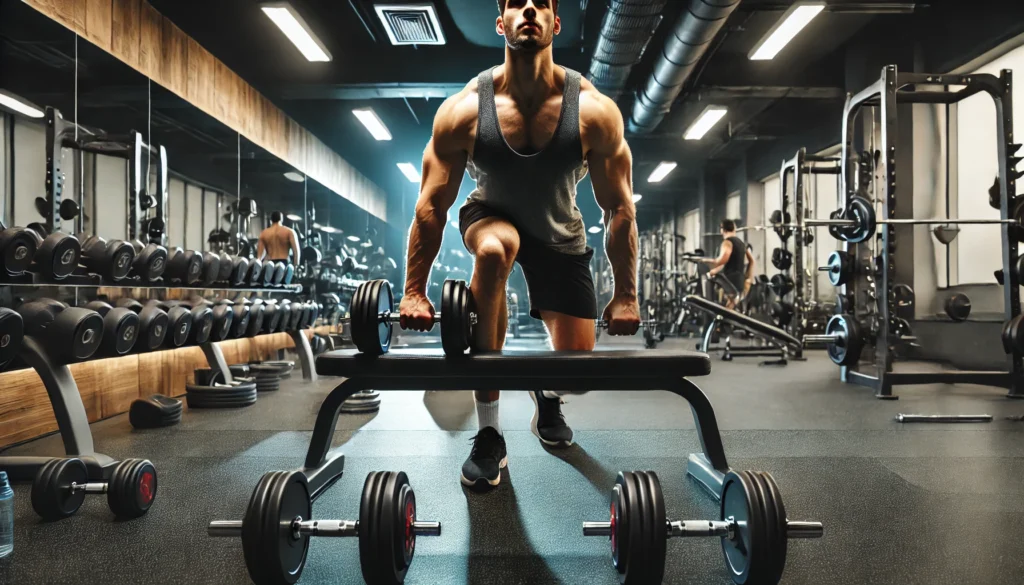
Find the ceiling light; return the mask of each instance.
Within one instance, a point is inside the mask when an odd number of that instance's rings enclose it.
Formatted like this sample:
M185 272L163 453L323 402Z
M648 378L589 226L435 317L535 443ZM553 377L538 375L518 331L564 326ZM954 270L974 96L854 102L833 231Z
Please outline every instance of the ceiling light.
M312 62L327 62L333 59L325 47L313 33L305 22L288 2L275 2L261 5L261 9L301 52L306 59Z
M45 115L43 111L11 93L4 90L0 90L0 106L31 118L41 118Z
M321 225L318 223L314 222L311 226L313 229L317 229L317 230L321 229Z
M288 214L287 213L286 218L292 221L298 222L302 221L302 217L296 214Z
M302 174L295 171L288 171L284 173L285 178L291 181L296 182L304 182L305 178Z
M415 183L419 183L421 179L420 175L415 166L410 163L404 162L406 163L397 163L397 166L409 181Z
M602 227L598 225L596 225L589 228L588 231L591 234L597 234L601 232L602 231Z
M640 194L635 193L632 195L632 199L633 203L637 203L641 200L643 196Z
M652 183L656 183L661 181L677 167L677 163L673 162L661 162L651 174L648 179L648 182Z
M361 239L357 236L351 235L347 237L347 240L351 242L359 242L360 240Z
M684 139L689 140L699 140L703 138L711 128L721 120L727 114L727 108L722 106L708 106L688 129L684 135Z
M391 140L392 136L388 129L372 108L354 109L353 113L366 128L376 140L380 141Z
M321 226L321 230L326 233L330 234L334 234L339 232L339 230L330 226Z
M825 2L800 2L791 6L778 21L755 46L748 57L752 60L771 60L816 16L825 8Z

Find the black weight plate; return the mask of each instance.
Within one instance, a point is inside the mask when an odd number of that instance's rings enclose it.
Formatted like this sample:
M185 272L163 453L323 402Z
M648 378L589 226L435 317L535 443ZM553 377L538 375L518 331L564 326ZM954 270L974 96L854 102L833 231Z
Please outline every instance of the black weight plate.
M58 232L47 236L39 250L43 255L45 265L49 267L52 276L57 279L65 278L74 272L78 265L81 251L79 242L72 236Z
M400 487L399 510L402 516L402 520L399 524L399 537L396 541L404 565L403 574L407 571L415 555L416 535L414 528L416 520L416 504L415 493L411 486L405 473L401 471L400 475L402 480Z
M769 560L774 564L775 568L773 575L777 582L781 579L785 568L788 550L788 537L786 532L787 518L780 491L771 474L764 472L754 472L761 482L767 497L765 504L769 525L775 533L775 538L773 555Z
M386 315L388 318L394 311L394 301L393 292L390 283L385 280L380 280L378 289L376 289L378 302L375 308L376 314L372 316L377 324L377 340L383 353L389 352L393 331L393 326L389 318L382 319L381 316Z
M277 476L286 472L272 471L264 474L257 483L252 493L243 518L242 538L243 553L250 578L256 583L275 582L269 577L268 558L265 552L267 539L264 534L263 521L266 515L265 510L267 505L269 488Z
M611 531L610 540L613 565L620 574L625 572L627 564L629 540L628 542L629 527L628 523L629 519L625 513L627 509L625 498L623 491L624 477L620 471L611 493L610 504L610 517Z
M361 283L356 289L352 296L350 311L349 331L352 341L363 354L367 353L365 338L365 324L362 319L364 304L364 299L368 283Z
M21 315L15 311L7 308L0 308L0 368L4 367L12 361L17 355L21 347L24 335L24 323Z
M117 281L127 277L131 270L135 257L135 250L129 243L119 240L113 240L107 244L106 253L110 261L108 269L108 274L113 280Z
M131 351L137 340L139 329L139 318L137 314L123 307L110 309L104 317L104 325L103 344L107 349L108 355L124 355Z
M277 583L295 583L299 578L304 566L309 546L309 538L302 536L295 538L290 523L296 518L307 520L311 519L311 501L306 476L301 472L293 472L281 472L269 486L262 525L264 542L264 551L268 558L269 573L266 577Z
M750 484L754 496L751 502L752 511L756 506L759 520L764 536L762 548L756 548L755 553L760 560L757 564L758 572L763 575L762 579L750 579L756 583L777 583L781 575L775 576L777 568L777 543L783 536L774 522L774 510L769 511L768 506L769 493L755 470L742 472Z
M96 311L74 307L62 310L46 330L47 344L53 347L62 348L59 353L69 361L78 361L87 359L96 353L102 341L103 329L103 320ZM67 345L70 339L72 344Z
M168 313L169 325L168 334L165 339L165 343L171 347L181 347L186 343L191 332L192 326L192 312L182 306L171 307Z
M742 474L731 470L724 478L722 497L720 501L720 520L735 522L735 539L722 538L721 543L728 571L734 583L740 585L761 583L753 579L758 569L754 555L759 554L757 548L761 543L761 529L758 523L758 509L752 509L750 497L752 487Z
M838 365L855 365L859 356L854 356L851 350L850 322L851 317L844 315L833 315L829 320L826 326L825 335L837 335L841 338L835 342L828 344L827 352L831 360Z
M442 346L446 356L455 356L464 354L468 346L468 300L467 287L465 281L457 280L446 280L442 286L441 313L441 328Z
M224 282L229 281L232 273L233 263L233 258L226 253L221 253L218 272L216 276L216 281Z
M641 555L637 555L635 550L632 560L637 561L630 564L628 583L648 583L655 582L650 573L651 568L650 554L655 538L652 522L654 515L653 504L644 471L634 471L632 479L636 488L637 501L640 512Z
M0 241L2 241L3 266L7 273L13 275L21 274L28 270L37 251L37 241L29 231L23 228L10 228L0 233Z
M849 201L843 217L845 219L851 219L857 222L857 225L850 227L845 226L840 228L839 233L845 241L852 243L861 243L876 234L876 220L874 206L866 199L859 196L853 196Z
M72 482L81 484L88 481L88 474L86 466L81 460L74 458L56 458L50 460L37 471L31 490L31 501L34 511L45 520L55 520L71 516L81 507L86 495L83 491L72 494L70 487Z
M148 512L155 500L158 488L158 480L156 470L151 461L136 459L127 459L118 463L110 479L107 495L108 507L119 518L131 519L140 517Z
M623 491L626 507L626 514L629 519L628 525L629 527L628 540L630 544L624 571L619 574L619 581L624 585L631 585L635 583L646 583L643 579L644 565L642 510L639 503L639 495L637 485L632 472L623 472Z
M402 585L408 567L405 565L403 548L404 534L400 534L398 530L398 524L404 525L404 516L401 509L400 488L400 472L388 472L388 476L380 499L378 503L380 507L380 523L378 527L378 572L381 578L380 583L390 585Z
M667 523L665 501L658 477L653 471L647 471L643 477L647 483L647 492L650 497L652 512L652 535L653 539L647 552L648 570L648 579L653 583L661 583L663 579L667 550Z
M378 535L379 527L379 500L382 489L382 484L386 477L386 472L374 472L369 473L365 481L360 502L359 527L359 554L361 571L366 582L372 584L378 583L380 579L378 571L379 567Z

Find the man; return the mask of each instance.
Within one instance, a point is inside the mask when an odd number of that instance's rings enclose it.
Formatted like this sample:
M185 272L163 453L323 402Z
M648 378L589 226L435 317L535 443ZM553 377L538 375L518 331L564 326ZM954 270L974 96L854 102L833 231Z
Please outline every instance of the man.
M713 267L709 273L709 278L715 278L720 272L736 291L726 290L726 307L730 309L736 309L737 294L740 290L744 295L748 292L753 281L753 276L755 265L755 260L749 248L744 241L737 236L736 223L728 218L721 221L720 232L723 238L720 254L717 258L704 260ZM743 269L745 260L747 269Z
M610 334L630 335L640 328L636 283L637 236L631 184L631 154L624 139L623 120L616 105L575 72L554 65L551 44L561 25L555 0L498 0L497 33L506 39L504 64L482 73L457 94L446 100L435 115L432 137L424 153L421 191L410 233L406 286L400 309L402 326L414 330L429 330L434 308L425 296L430 269L441 245L448 209L454 204L466 167L478 185L458 214L463 241L475 260L470 287L478 310L473 351L501 350L507 327L505 284L515 261L524 269L533 317L543 319L555 350L592 350L595 343L596 294L589 264L594 251L586 246L585 226L575 202L576 185L590 169L596 198L604 213L607 253L614 270L615 294L603 312ZM469 457L462 469L462 483L472 486L497 486L506 460L506 449L498 417L498 391L476 391L479 428ZM562 448L572 444L572 433L561 413L558 392L532 392L537 409L531 428L545 445Z
M263 230L260 235L257 248L257 258L262 261L266 256L271 261L291 262L297 265L300 261L300 248L296 232L290 228L282 225L283 213L275 210L271 215L271 226ZM289 261L289 249L292 253L292 257Z

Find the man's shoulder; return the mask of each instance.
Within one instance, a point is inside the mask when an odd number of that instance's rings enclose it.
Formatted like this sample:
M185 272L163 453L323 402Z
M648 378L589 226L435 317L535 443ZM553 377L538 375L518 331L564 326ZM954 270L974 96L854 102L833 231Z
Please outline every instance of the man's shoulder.
M604 95L590 82L584 78L581 82L579 110L581 130L587 144L598 150L608 149L612 151L618 148L624 137L624 124L622 114L615 101Z
M461 144L463 140L471 137L475 129L479 108L478 84L477 78L473 78L462 90L446 99L439 108L435 116L433 126L433 135L435 140L452 141Z

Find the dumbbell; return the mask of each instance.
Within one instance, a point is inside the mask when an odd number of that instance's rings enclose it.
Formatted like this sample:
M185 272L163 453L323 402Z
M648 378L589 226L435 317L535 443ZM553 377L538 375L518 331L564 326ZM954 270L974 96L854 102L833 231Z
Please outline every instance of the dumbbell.
M141 352L158 350L164 343L171 325L169 315L164 310L153 304L142 305L139 301L128 298L121 298L116 301L116 306L126 308L136 313L139 317L139 340L136 344L136 349Z
M0 369L4 368L11 363L20 351L24 334L24 324L22 316L17 312L8 308L0 308Z
M144 244L138 240L130 242L137 253L133 265L133 273L145 282L151 282L161 277L165 272L167 265L168 254L167 249L160 245L154 243Z
M208 303L200 297L193 297L195 298L185 301L176 300L172 301L165 301L166 305L173 307L177 306L189 310L192 317L192 323L186 343L186 345L198 345L207 342L212 334L215 322L213 312ZM193 301L198 298L198 302Z
M136 313L125 307L114 307L103 301L96 300L86 303L85 308L97 312L103 319L103 336L99 352L106 357L113 357L125 355L133 349L137 340L140 327L140 319Z
M199 282L203 278L204 264L203 253L192 250L186 250L176 247L169 250L168 255L167 267L164 275L172 281L191 286Z
M277 312L280 314L280 319L278 329L278 331L289 332L292 330L291 324L292 318L292 302L288 299L283 299L278 304Z
M212 328L209 334L208 341L222 341L231 337L234 319L233 308L230 304L215 304L205 300L200 297L194 297L190 301L194 307L206 307L211 310L213 322Z
M191 310L187 307L179 304L169 304L163 301L152 299L146 302L146 306L154 306L167 313L169 324L169 329L164 341L164 346L170 348L182 347L187 343L190 336L193 325L193 318Z
M278 303L273 300L269 300L264 303L263 328L263 333L274 333L280 330L283 313L279 308Z
M221 257L214 253L211 252L203 254L203 267L201 281L206 287L212 285L220 279Z
M253 337L259 334L262 330L265 317L266 306L262 299L258 298L244 301L249 305L249 321L245 333L245 337Z
M231 261L231 271L229 279L229 285L237 287L245 286L248 281L250 274L250 264L248 260L242 257L234 256Z
M36 513L46 520L55 520L71 516L81 507L86 495L106 494L109 508L119 518L128 519L140 517L148 512L156 497L158 483L155 467L150 461L141 459L126 459L119 462L114 468L109 481L90 482L86 465L80 458L55 458L50 460L37 471L31 489L31 504Z
M15 227L7 228L0 224L0 268L9 275L21 275L30 268L38 248L38 235L35 231L22 227Z
M60 232L48 233L45 226L40 223L33 223L28 225L28 230L36 235L36 252L34 258L35 269L46 276L56 279L63 279L70 275L77 269L81 254L81 244L74 236Z
M248 273L244 283L251 287L262 287L263 268L263 264L259 259L253 258L248 259L249 267Z
M101 237L95 235L87 236L81 233L78 237L82 242L82 264L91 272L116 281L120 281L129 275L135 258L135 248L126 241L115 239L108 241Z
M946 314L954 321L959 322L964 321L970 316L971 310L971 301L969 297L962 293L955 293L947 298L944 304Z
M263 269L261 277L261 282L260 286L267 288L277 285L275 283L275 278L278 272L279 265L280 264L269 260L263 263ZM283 269L280 274L283 278Z
M778 584L784 570L789 539L821 538L823 534L822 524L817 522L796 522L788 520L778 486L770 474L756 471L730 471L725 475L718 520L671 521L666 518L665 500L657 475L651 471L619 472L611 494L609 522L583 522L583 536L604 536L610 538L612 562L622 583L661 583L664 576L667 539L679 537L720 537L725 560L735 584Z
M233 257L225 252L222 252L219 257L219 272L216 279L217 282L229 282L231 278L233 265Z
M250 307L242 301L236 303L227 299L221 299L215 304L225 306L233 314L230 329L229 338L237 338L244 337L247 330L250 317Z
M64 364L88 359L94 355L99 348L103 337L103 319L97 312L84 308L69 307L63 303L50 298L41 298L23 304L18 309L24 323L24 334L39 340L47 351L56 362Z
M393 332L392 324L400 322L400 315L394 312L394 300L390 283L385 280L371 280L360 284L353 295L349 318L340 319L341 322L349 322L351 326L351 335L353 342L362 353L369 355L382 355L389 350ZM432 323L441 323L442 347L446 355L463 354L469 348L472 337L472 329L476 322L476 315L469 287L464 280L446 280L443 285L440 312L434 314Z
M295 270L295 266L290 263L285 263L285 269L284 274L281 280L280 284L286 286L291 284L294 277Z
M402 584L414 556L417 536L440 536L441 522L425 522L416 520L416 497L405 472L371 472L365 480L360 503L358 521L313 519L310 491L305 475L300 471L275 471L263 474L250 499L244 521L213 521L208 526L208 535L215 537L241 537L248 572L255 581L286 582L293 583L299 579L306 560L310 537L358 537L361 568L366 583Z

